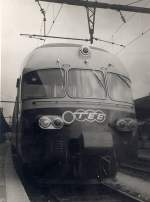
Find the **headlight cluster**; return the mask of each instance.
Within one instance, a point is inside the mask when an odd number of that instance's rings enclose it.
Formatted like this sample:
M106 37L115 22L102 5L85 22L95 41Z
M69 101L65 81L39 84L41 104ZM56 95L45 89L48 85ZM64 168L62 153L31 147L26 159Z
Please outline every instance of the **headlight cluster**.
M123 118L118 120L117 120L116 124L116 128L120 131L129 132L133 130L137 127L137 121L135 119L129 118Z
M90 56L90 48L86 46L81 46L79 52L80 50L80 55L88 57Z
M41 116L38 121L40 128L45 129L60 129L62 128L64 124L63 120L59 117L57 116Z

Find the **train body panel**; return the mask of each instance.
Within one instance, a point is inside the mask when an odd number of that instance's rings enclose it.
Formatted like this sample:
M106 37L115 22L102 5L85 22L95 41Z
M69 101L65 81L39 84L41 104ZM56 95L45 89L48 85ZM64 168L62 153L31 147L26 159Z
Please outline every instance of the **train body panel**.
M19 82L17 100L14 111L13 121L14 133L12 139L12 144L16 149L18 154L21 158L23 163L33 166L41 167L43 170L47 167L55 170L56 164L66 177L71 172L71 176L90 178L99 178L109 177L115 175L117 162L126 161L136 158L136 150L137 138L135 134L136 128L135 112L131 92L131 83L128 75L119 60L114 56L104 50L92 47L84 47L79 45L67 44L55 44L43 46L34 50L25 62L23 72Z
M76 68L78 67L82 69L83 68L88 68L92 69L99 68L97 69L106 68L111 72L116 72L122 75L129 77L129 76L123 65L117 57L110 53L105 50L91 46L89 50L90 50L88 55L85 54L85 55L81 53L82 46L81 45L73 44L50 44L43 46L36 49L30 54L24 62L23 69L23 74L31 71L41 69L58 67L58 62L63 65L63 68Z
M71 113L80 112L88 112L83 119L75 120L72 124L67 124L61 129L57 129L56 133L66 135L68 140L69 141L73 139L78 139L82 137L83 144L85 149L96 148L108 148L112 149L116 144L116 148L119 148L116 154L118 155L118 159L120 159L121 151L122 146L128 144L133 144L135 136L135 133L132 132L127 134L121 134L112 127L119 118L128 117L135 118L135 114L133 113L126 112L126 110L122 111L113 109L101 108L92 108L88 106L80 107L77 106L73 108L72 107L52 108L44 108L26 110L23 112L22 123L22 133L24 133L24 138L28 139L32 138L33 143L35 142L33 136L34 132L38 138L38 134L42 134L42 137L40 135L40 140L45 135L50 137L47 138L51 138L51 134L55 134L56 131L49 130L45 130L43 133L40 129L38 123L38 118L45 115L57 116L62 117L67 112ZM90 116L90 112L98 112L96 111L103 113L105 117L101 122L97 122L96 119L94 121L90 120L83 120L89 116ZM124 152L124 158L129 158L132 153L131 150L133 149L135 150L134 155L136 154L136 147L129 147L127 152ZM120 143L122 139L122 144ZM25 146L25 149L28 144ZM121 158L123 159L123 155ZM129 153L129 155L126 154ZM93 117L96 118L98 117Z

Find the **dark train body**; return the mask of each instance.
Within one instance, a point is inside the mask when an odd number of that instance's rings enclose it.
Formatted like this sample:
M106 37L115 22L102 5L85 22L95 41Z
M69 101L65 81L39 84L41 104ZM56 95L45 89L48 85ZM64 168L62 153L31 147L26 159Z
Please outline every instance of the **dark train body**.
M48 44L34 50L27 59L24 65L22 74L17 83L18 92L13 117L12 149L18 154L23 164L38 170L43 170L48 168L52 178L70 177L81 178L85 179L110 177L116 175L117 162L124 161L128 161L136 158L136 145L137 143L135 113L131 93L131 83L128 75L121 64L115 56L101 49L90 47L82 47L81 45L67 44Z

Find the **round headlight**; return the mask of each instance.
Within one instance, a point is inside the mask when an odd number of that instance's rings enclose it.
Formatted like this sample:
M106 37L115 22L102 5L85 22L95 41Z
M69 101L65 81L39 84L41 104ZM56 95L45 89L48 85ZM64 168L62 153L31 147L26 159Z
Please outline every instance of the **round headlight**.
M137 128L138 125L136 120L133 119L129 121L128 126L131 130L135 130L133 129Z
M51 123L51 119L47 116L43 116L39 118L39 125L40 127L45 129L49 127Z
M83 46L80 48L80 54L84 56L89 56L90 55L90 51L89 47Z
M52 125L57 129L61 129L62 128L64 124L63 120L59 117L57 117L53 120Z
M116 123L116 128L121 131L128 132L133 130L137 127L137 123L135 119L129 118L121 118L123 119L119 119Z
M116 124L117 129L121 131L126 131L127 125L127 124L126 120L122 119L121 119L117 121Z

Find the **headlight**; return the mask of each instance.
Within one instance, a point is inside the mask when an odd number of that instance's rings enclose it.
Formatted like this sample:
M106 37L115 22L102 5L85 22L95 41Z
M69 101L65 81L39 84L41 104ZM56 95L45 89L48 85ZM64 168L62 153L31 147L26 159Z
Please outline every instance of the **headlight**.
M88 57L89 55L90 57L90 48L86 46L82 46L80 49L80 55Z
M39 126L44 129L46 129L51 125L51 121L50 117L46 116L43 116L39 118Z
M137 127L137 121L135 119L129 118L123 118L118 120L117 120L116 124L116 128L120 131L129 132L133 130Z
M55 117L57 118L53 119L52 124L55 129L61 129L62 128L64 124L63 120L59 117Z

